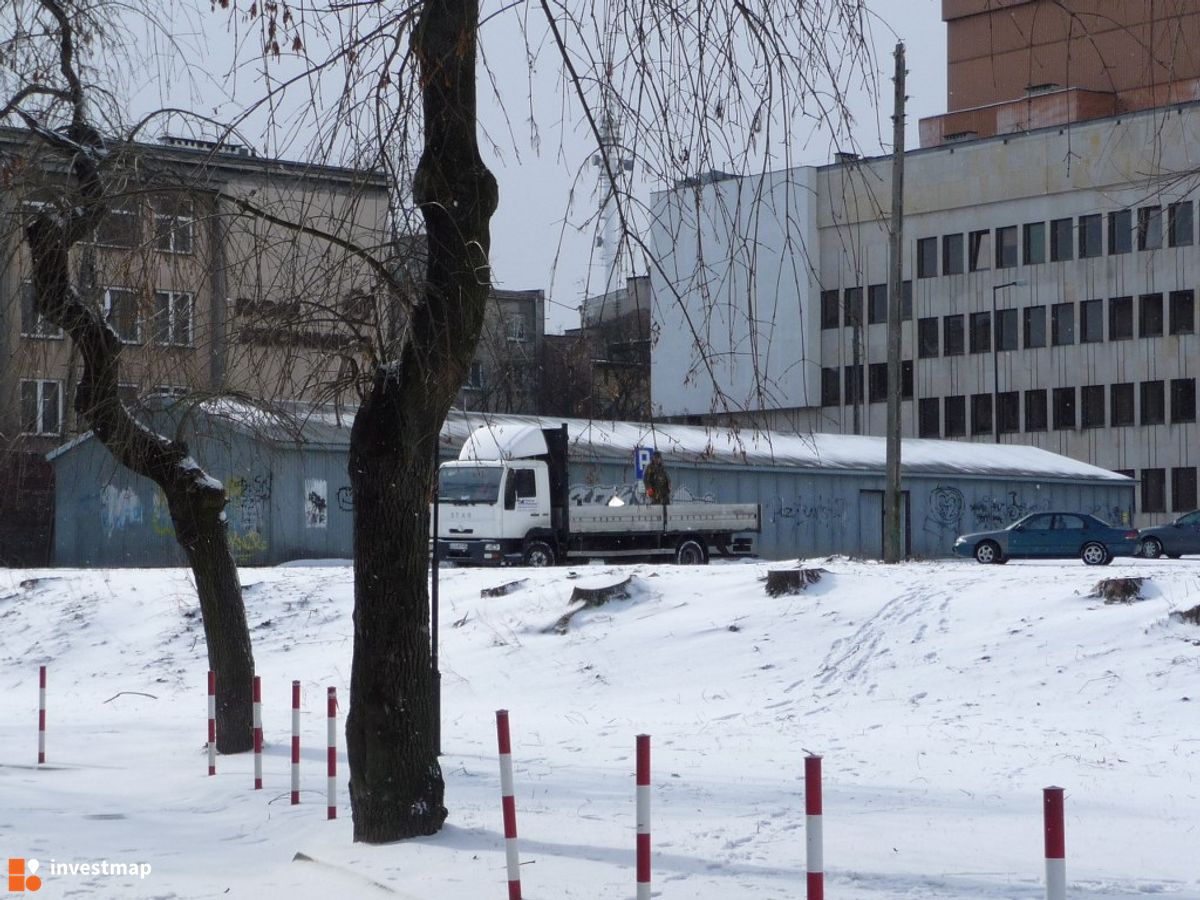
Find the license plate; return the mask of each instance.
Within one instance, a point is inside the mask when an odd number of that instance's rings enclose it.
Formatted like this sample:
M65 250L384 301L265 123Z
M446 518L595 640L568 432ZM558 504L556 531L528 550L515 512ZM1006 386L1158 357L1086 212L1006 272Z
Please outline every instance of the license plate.
M463 551L467 550L468 544L461 542L451 542L449 545L450 550Z

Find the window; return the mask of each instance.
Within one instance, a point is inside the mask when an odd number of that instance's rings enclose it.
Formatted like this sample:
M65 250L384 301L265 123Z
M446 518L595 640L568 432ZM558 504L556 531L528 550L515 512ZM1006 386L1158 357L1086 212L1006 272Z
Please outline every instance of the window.
M1161 468L1143 469L1141 473L1142 499L1142 511L1147 513L1160 512L1165 512L1165 469Z
M875 324L887 323L888 315L888 287L885 283L868 286L868 324Z
M34 292L32 282L26 281L21 284L20 289L21 313L21 334L26 337L56 339L61 339L63 335L63 330L34 311Z
M118 384L118 398L127 409L134 410L140 408L140 388L138 384L124 383Z
M868 401L873 403L886 401L888 392L887 363L873 363L868 366Z
M850 405L860 404L863 399L863 366L844 366L844 388L845 404Z
M1108 251L1110 255L1128 254L1132 249L1132 215L1130 210L1126 209L1108 213L1108 225L1109 229L1108 242Z
M1038 306L1026 307L1023 311L1023 319L1024 345L1025 349L1041 348L1046 346L1046 306Z
M183 254L190 254L193 250L194 226L194 211L191 199L172 194L158 195L153 199L154 217L154 248L160 251Z
M1050 221L1050 261L1065 261L1073 259L1073 219L1067 218Z
M901 400L912 400L914 393L914 369L912 360L901 360Z
M1076 391L1074 387L1053 389L1053 425L1056 430L1076 428Z
M1138 208L1137 249L1140 251L1161 249L1162 243L1162 212L1161 207L1154 207Z
M901 306L900 316L902 320L911 320L913 317L913 282L905 279L902 283Z
M828 407L840 405L840 387L839 370L835 368L821 368L821 406Z
M935 316L918 319L918 358L925 358L937 357L939 353L939 333L938 320Z
M137 292L126 288L110 287L105 290L103 297L103 306L105 319L124 343L138 343L141 339Z
M1169 333L1173 335L1186 334L1192 334L1195 330L1195 309L1194 292L1189 290L1171 292L1169 296Z
M986 393L984 394L975 394L971 396L971 431L972 435L991 434L993 430L992 423L992 394Z
M1105 388L1101 385L1091 385L1082 387L1080 400L1081 410L1081 428L1100 428L1105 426L1106 420Z
M1197 469L1193 467L1171 468L1172 512L1189 512L1197 507Z
M509 477L513 500L537 497L535 469L512 469Z
M1196 384L1194 378L1184 378L1182 379L1173 379L1170 384L1171 418L1171 423L1191 423L1196 421Z
M845 288L844 295L844 324L848 327L856 327L861 325L863 320L863 296L861 287Z
M939 402L937 398L921 398L918 403L918 436L922 438L940 438Z
M1100 214L1092 214L1079 217L1078 238L1080 259L1099 257L1103 254L1102 233L1102 218Z
M508 341L518 342L522 342L526 340L526 322L525 317L519 314L504 315L505 334Z
M1163 381L1141 382L1140 389L1141 425L1156 425L1165 423L1165 394Z
M820 299L821 305L821 329L835 329L840 326L839 290L822 290Z
M943 236L943 275L961 274L964 270L963 235L959 233Z
M961 437L967 434L966 410L966 398L962 395L944 397L944 417L945 427L944 431L945 437Z
M191 346L193 342L193 296L188 293L169 291L156 291L155 296L155 321L154 334L157 343L176 346Z
M1023 232L1023 260L1026 265L1040 264L1046 262L1046 227L1044 222L1037 222L1024 225Z
M120 248L134 248L141 243L140 222L140 210L135 200L128 199L113 204L96 229L94 237L95 243L100 246Z
M987 312L982 313L971 313L970 318L970 353L976 353L991 352L991 314Z
M1099 300L1083 301L1080 305L1080 343L1094 343L1104 341L1103 301Z
M937 269L937 246L938 240L935 236L917 240L917 278L923 278L934 277L938 274Z
M1016 267L1018 259L1018 231L1016 225L997 228L995 234L996 244L995 248L996 256L995 267L999 269Z
M1052 308L1051 337L1052 346L1061 346L1074 344L1074 304L1068 303L1054 304Z
M1168 205L1168 246L1173 247L1191 246L1193 242L1193 209L1190 200Z
M485 385L483 365L478 361L473 361L470 367L466 387L477 390L482 390Z
M1025 432L1042 432L1047 430L1048 423L1047 406L1047 393L1045 389L1025 390Z
M27 434L52 436L62 434L62 399L61 382L54 380L21 380L20 388L22 432Z
M989 270L991 266L991 240L992 236L990 229L971 232L969 236L969 271Z
M997 395L997 421L999 433L1015 433L1020 431L1020 416L1019 393L1011 390L1011 392L1002 392Z
M1163 335L1163 300L1162 293L1141 295L1139 299L1139 337L1156 337Z
M1136 470L1126 469L1113 470L1117 473L1116 474L1122 475L1131 479L1137 479L1137 474ZM1131 505L1130 513L1135 513L1137 510L1137 502L1135 497Z
M944 317L943 326L943 355L948 356L963 355L965 349L964 318L961 314Z
M1113 427L1131 426L1135 423L1134 410L1134 383L1118 383L1110 386L1111 423Z
M1115 341L1132 339L1133 335L1133 305L1131 297L1114 297L1109 300L1109 340Z
M1018 310L1014 309L998 310L995 326L996 331L995 338L995 343L997 351L1013 351L1018 349Z

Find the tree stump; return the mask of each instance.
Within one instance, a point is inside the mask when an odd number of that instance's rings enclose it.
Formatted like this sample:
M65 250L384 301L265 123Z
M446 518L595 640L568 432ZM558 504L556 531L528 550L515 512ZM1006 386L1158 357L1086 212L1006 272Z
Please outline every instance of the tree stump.
M800 567L793 569L768 570L766 580L766 592L771 598L787 594L797 594L805 591L810 584L818 583L824 575L828 574L827 570L816 568L805 568Z
M1142 577L1126 577L1099 580L1089 597L1103 598L1106 604L1122 603L1127 604L1143 599L1142 588L1147 579Z
M528 583L528 579L520 579L494 587L481 589L480 594L481 598L505 596L523 588Z
M581 604L578 608L571 610L563 615L550 627L543 629L544 633L554 632L565 635L572 617L583 610L600 607L611 600L628 599L632 597L631 588L633 576L629 576L622 581L612 585L596 588L574 587L568 605Z
M1171 617L1178 621L1195 625L1200 625L1200 605L1198 605L1186 611L1178 611L1171 613Z

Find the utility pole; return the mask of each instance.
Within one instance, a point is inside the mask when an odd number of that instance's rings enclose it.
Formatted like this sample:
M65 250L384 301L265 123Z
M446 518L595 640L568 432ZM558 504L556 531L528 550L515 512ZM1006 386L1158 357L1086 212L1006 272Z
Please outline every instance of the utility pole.
M903 42L895 47L895 85L891 223L889 246L888 335L887 360L886 486L884 508L884 563L898 563L903 557L901 519L901 309L903 285L902 273L904 169L905 85L905 50Z

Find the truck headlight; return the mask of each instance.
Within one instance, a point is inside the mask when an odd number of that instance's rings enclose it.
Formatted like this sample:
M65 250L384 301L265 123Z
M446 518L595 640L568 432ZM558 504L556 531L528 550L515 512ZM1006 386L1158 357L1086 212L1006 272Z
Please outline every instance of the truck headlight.
M485 551L493 551L497 552L500 551L501 547L499 543L489 543L484 545Z

